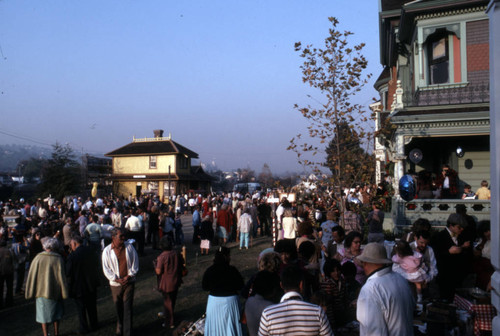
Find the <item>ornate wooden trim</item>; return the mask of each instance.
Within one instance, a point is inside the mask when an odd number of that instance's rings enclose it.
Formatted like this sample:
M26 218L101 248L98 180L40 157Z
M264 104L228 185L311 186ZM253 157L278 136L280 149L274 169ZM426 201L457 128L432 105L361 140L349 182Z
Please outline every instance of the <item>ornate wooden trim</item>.
M478 12L485 12L487 8L487 6L478 6L480 7L475 7L460 9L441 12L430 13L416 16L415 21L430 19L457 15L473 13Z

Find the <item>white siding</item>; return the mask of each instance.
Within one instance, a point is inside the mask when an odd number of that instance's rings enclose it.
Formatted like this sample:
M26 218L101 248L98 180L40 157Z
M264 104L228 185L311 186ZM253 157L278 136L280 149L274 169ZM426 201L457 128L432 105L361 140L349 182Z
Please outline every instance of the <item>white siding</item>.
M487 180L490 184L490 152L484 151L477 152L466 152L464 157L458 159L458 172L460 180L465 184L470 184L473 191L477 191L480 186L482 180ZM473 165L472 169L465 168L465 161L468 159L472 160Z

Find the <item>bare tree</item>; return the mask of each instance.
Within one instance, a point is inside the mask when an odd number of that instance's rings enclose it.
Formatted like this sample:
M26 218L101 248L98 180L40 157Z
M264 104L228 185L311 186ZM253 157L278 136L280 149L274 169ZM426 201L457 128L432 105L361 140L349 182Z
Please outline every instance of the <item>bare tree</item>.
M370 128L373 124L374 115L367 112L363 106L352 101L354 96L361 90L371 76L364 73L367 66L367 61L361 52L365 44L363 43L349 47L348 39L353 33L348 31L340 32L337 28L338 22L337 18L330 17L331 27L325 40L323 48L317 48L310 45L303 47L300 42L295 44L295 49L305 61L301 67L303 82L318 90L321 95L320 99L314 99L318 104L314 106L295 106L308 121L308 138L303 139L302 133L291 139L288 149L296 152L299 163L312 169L318 176L324 173L324 167L329 168L332 173L326 182L340 196L345 187L349 187L362 175L367 175L371 168L368 161L361 164L353 164L360 159L365 160L368 147L372 144L373 134ZM349 155L358 151L363 145L367 148L362 150L363 155Z

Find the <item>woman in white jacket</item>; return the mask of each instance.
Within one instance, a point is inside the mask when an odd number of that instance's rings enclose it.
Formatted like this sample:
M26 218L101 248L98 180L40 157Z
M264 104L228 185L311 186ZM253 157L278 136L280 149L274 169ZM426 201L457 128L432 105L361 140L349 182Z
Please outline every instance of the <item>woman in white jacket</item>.
M297 222L297 218L293 217L293 214L291 209L286 209L283 216L282 225L284 233L284 239L292 240L295 241L296 237L296 233L298 229Z

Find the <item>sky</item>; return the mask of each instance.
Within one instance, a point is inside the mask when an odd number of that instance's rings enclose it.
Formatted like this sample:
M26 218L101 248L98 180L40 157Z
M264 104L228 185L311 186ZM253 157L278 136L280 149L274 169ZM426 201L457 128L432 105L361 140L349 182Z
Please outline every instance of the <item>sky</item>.
M382 69L379 60L378 1L320 0L252 0L196 0L189 1L153 0L95 0L78 1L56 0L0 0L0 144L29 144L50 146L56 142L72 146L76 153L104 154L132 142L133 137L153 137L153 129L162 129L175 141L198 153L200 162L225 170L249 167L259 173L266 162L273 173L302 172L294 153L286 150L291 138L307 129L307 122L293 106L323 101L321 95L302 82L300 68L303 60L294 49L295 42L322 47L331 25L327 17L334 16L340 20L339 29L352 31L351 43L367 43L363 52L368 61L368 71L374 75L368 85L353 101L368 106L377 93L372 86Z

